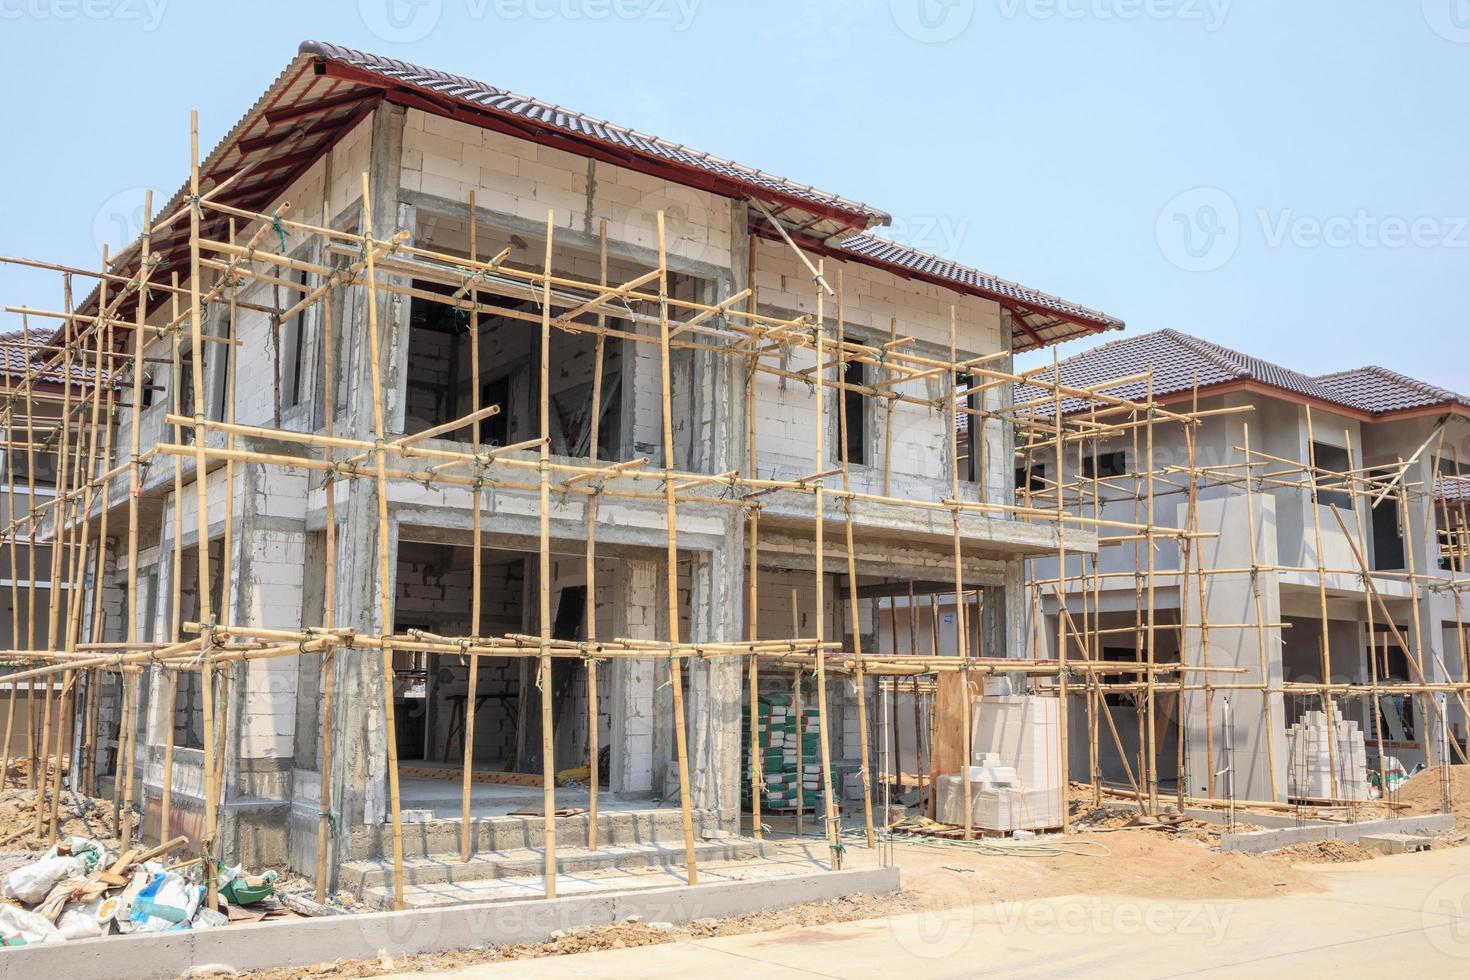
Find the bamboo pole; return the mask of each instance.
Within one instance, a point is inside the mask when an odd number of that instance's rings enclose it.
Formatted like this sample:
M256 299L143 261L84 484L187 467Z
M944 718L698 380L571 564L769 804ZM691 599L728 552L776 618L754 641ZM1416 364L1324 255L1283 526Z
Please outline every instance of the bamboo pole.
M1276 799L1280 795L1275 764L1275 729L1271 703L1270 680L1267 650L1267 637L1259 572L1255 568L1259 560L1257 537L1259 532L1256 520L1252 482L1248 473L1245 482L1245 496L1247 512L1247 527L1251 566L1251 587L1255 618L1261 679L1262 721L1267 747L1268 767L1272 799ZM1250 452L1249 423L1242 422L1242 435L1245 448L1245 458L1248 465Z
M862 786L866 843L869 850L876 845L873 822L866 687L863 663L861 627L854 542L854 523L851 498L847 496L844 500L844 520L848 585L848 603L853 646L856 661L855 684L857 698L860 759L860 777ZM837 395L840 425L839 447L844 492L851 490L848 408L845 392L838 390ZM845 315L843 273L840 268L837 277L837 340L839 351L845 348ZM838 366L839 378L845 372Z
M1070 819L1067 789L1070 784L1070 752L1068 728L1068 718L1070 705L1067 667L1068 648L1063 617L1058 611L1058 740L1059 744L1061 800L1060 811L1062 833L1068 832ZM1055 422L1054 456L1059 480L1064 479L1065 447L1063 439L1063 416L1061 395L1056 393L1053 414ZM1057 539L1058 573L1060 578L1066 578L1067 554L1064 526L1059 522L1056 527ZM1067 589L1058 590L1059 610L1067 608ZM1061 378L1057 352L1053 347L1053 377ZM1060 514L1066 505L1060 490L1057 496L1057 509ZM971 761L966 759L966 772ZM968 801L969 794L967 786L966 795Z
M831 790L831 764L827 717L827 689L825 656L819 653L816 659L816 679L822 790L824 810L824 830L832 856L832 868L839 869L841 860L840 839L841 830ZM824 483L818 479L814 492L815 618L814 629L819 644L825 640L826 618L825 587L825 534ZM814 373L815 436L814 445L815 472L823 473L825 452L824 441L826 437L823 370ZM817 292L814 331L815 364L822 365L825 346L825 292L819 288ZM819 262L816 279L826 289L823 273L825 261Z
M763 753L760 745L759 716L759 657L753 654L748 657L750 781L751 793L752 835L758 841L763 839L763 827L761 817L761 800L764 788ZM751 508L749 515L749 530L747 588L747 632L752 643L759 637L758 579L759 559L759 530L760 510L759 506Z
M182 603L182 497L183 493L181 456L173 456L173 502L171 591L172 642L181 643ZM178 677L165 672L166 708L164 732L165 741L161 807L161 838L167 838L171 830L172 800L176 735L176 717ZM176 330L171 335L171 405L176 416L182 414L182 374L180 333ZM177 270L171 274L170 310L175 320L179 313L180 299ZM174 427L174 441L181 441L182 424L176 423Z
M660 210L657 215L658 259L658 285L663 452L665 469L674 467L674 455L670 350L669 293L665 214ZM669 663L681 810L689 886L697 885L698 878L693 831L683 684L681 661L675 657ZM677 512L676 490L673 483L665 479L667 610L670 642L679 643Z
M204 397L200 247L198 112L192 110L190 122L190 193L196 203L190 209L190 252L189 309L194 425L194 474L197 528L196 541L200 619L207 624L213 624L213 614L210 575L208 501L206 457L204 450L206 431L202 423L206 416ZM203 759L205 790L204 834L201 842L206 873L206 907L213 909L217 904L217 876L215 848L217 843L218 800L213 772L218 748L215 743L214 712L215 693L212 663L206 659L201 675L203 714ZM206 650L210 645L210 632L207 628L204 636Z
M332 811L332 781L333 729L335 722L335 645L326 645L323 649L321 666L322 700L321 738L319 758L319 803L315 884L316 902L323 903L326 897L328 870L328 853L334 819ZM335 504L336 480L329 474L324 481L325 551L323 620L325 628L332 629L336 624L337 548L337 522ZM334 432L336 405L336 348L331 290L323 292L320 325L323 355L323 430L330 437ZM334 452L328 448L325 459L330 464L334 462ZM323 224L328 220L328 204L323 203Z
M552 635L551 590L549 466L550 444L549 372L551 325L551 283L555 223L554 212L547 211L539 358L539 467L538 471L539 501L539 654L537 680L540 696L541 741L544 824L544 872L545 898L556 898L555 766L554 753L553 673L550 646Z
M586 680L588 699L589 818L588 825L588 850L595 851L598 845L598 816L600 733L598 691L598 660L590 655L586 660ZM589 644L595 644L597 635L596 618L596 591L597 585L595 551L596 529L599 507L599 497L595 495L586 498L584 505L586 601L584 616L586 623L585 635ZM589 427L588 466L594 468L598 465L603 376L606 336L599 331L595 339L591 408ZM607 222L604 218L599 224L599 281L604 288L608 283ZM606 328L605 314L598 312L597 327Z
M956 637L956 652L962 663L961 672L962 692L961 705L962 743L964 751L961 768L961 782L964 840L973 840L974 830L971 767L974 755L973 746L972 691L968 668L968 628L966 624L966 605L963 598L964 590L962 544L959 513L957 508L952 514L952 532ZM958 377L952 366L947 377L949 416L947 422L951 500L959 502L959 464L957 419ZM949 362L956 365L957 315L955 307L951 306L949 312Z
M461 794L461 831L460 852L461 862L469 862L472 855L473 824L471 807L479 672L479 656L472 653L468 656ZM477 483L472 492L471 558L472 562L471 635L478 637L482 632L482 491ZM471 409L474 414L481 410L480 369L480 327L478 294L472 286L469 293L471 305L469 332L471 368ZM472 188L468 195L468 210L469 258L473 262L478 260L478 230L476 192ZM478 421L471 424L471 444L473 453L478 455L480 448L480 425Z
M796 794L795 833L798 838L804 836L805 793L805 723L802 667L798 664L793 671L793 706L797 747L796 762L797 790ZM793 586L790 590L790 601L792 620L792 635L800 634L798 589Z
M361 176L362 224L362 244L366 258L369 349L372 390L373 429L377 446L375 483L378 525L377 558L377 580L381 628L391 632L393 621L393 577L388 563L391 544L387 494L386 453L382 445L385 435L381 370L381 358L374 260L372 216L368 173L364 171ZM394 701L394 679L393 644L385 638L381 651L382 677L386 730L393 866L394 910L404 909L403 847Z

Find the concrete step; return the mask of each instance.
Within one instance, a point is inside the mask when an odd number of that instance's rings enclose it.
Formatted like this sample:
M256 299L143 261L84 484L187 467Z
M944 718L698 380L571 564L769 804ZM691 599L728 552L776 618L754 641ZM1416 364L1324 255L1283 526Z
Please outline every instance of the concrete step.
M598 814L599 843L609 846L634 845L683 840L682 818L679 808L604 811ZM471 848L473 852L492 852L541 847L544 842L544 821L538 817L497 816L472 819ZM462 822L457 817L404 823L402 829L405 858L426 858L459 853ZM387 824L353 827L350 848L351 857L364 860L392 853L391 832ZM555 819L556 841L561 842L586 842L590 816L580 814ZM717 826L712 814L705 810L694 810L692 815L695 838L700 839L705 828Z
M540 876L544 871L545 852L534 847L473 854L468 862L461 861L457 854L404 859L405 898L412 907L425 907L470 900L485 901L520 899L543 890ZM676 869L685 866L683 842L661 842L601 846L595 851L557 846L556 864L558 875L589 875L589 882L598 875L652 868ZM339 885L367 904L387 909L391 902L392 860L348 862L340 867ZM698 842L695 847L695 860L701 863L763 857L766 845L747 838L734 838L727 840ZM460 893L479 896L472 899L455 897Z

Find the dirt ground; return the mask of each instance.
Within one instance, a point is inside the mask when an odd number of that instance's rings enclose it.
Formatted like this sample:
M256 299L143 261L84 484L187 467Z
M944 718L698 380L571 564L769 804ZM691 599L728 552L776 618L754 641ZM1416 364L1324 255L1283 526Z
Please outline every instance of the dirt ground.
M1418 815L1443 812L1443 768L1437 767L1425 770L1411 777L1401 786L1396 795L1397 802L1409 805L1401 812L1406 815ZM1470 767L1455 765L1450 767L1451 807L1456 819L1457 830L1470 833Z
M108 800L84 797L63 789L58 815L58 831L63 836L76 836L101 839L115 846L117 842L112 833L112 804ZM30 837L35 824L37 791L20 788L14 788L0 792L0 848L11 850L24 850L40 842ZM46 806L45 819L49 820L50 793L45 798Z

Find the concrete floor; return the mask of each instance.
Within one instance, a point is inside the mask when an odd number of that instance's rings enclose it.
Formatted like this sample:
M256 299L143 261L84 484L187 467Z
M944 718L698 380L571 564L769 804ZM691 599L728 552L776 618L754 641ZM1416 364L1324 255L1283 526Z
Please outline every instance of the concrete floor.
M1470 849L1461 848L1400 856L1321 869L1328 883L1325 892L1242 901L1178 902L1091 896L1066 896L763 933L471 967L443 975L455 977L592 978L635 975L648 980L694 976L828 977L915 976L1129 977L1133 980L1169 977L1303 977L1464 976L1470 973Z
M414 761L405 765L417 769L442 769L454 778L403 777L399 782L402 809L433 810L435 819L453 819L461 816L462 795L461 767ZM537 786L525 786L490 783L473 783L471 789L471 812L474 817L505 816L518 809L529 806L539 809L543 802L542 790ZM677 799L671 804L658 802L648 795L620 795L601 790L598 797L599 809L604 811L641 810L678 807ZM556 788L557 807L588 807L589 793L586 787L566 786Z

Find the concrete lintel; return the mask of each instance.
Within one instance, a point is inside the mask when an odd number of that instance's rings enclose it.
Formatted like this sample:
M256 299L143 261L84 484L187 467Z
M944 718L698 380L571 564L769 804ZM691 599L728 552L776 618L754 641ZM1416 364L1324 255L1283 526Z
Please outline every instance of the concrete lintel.
M898 867L825 872L753 881L731 881L627 893L340 916L226 927L221 929L110 937L13 948L0 957L0 980L50 976L112 979L124 974L133 978L177 977L203 965L222 964L236 971L303 966L340 959L375 959L384 951L392 957L496 944L540 943L556 931L609 924L637 914L645 921L684 923L700 918L731 916L858 893L887 894L899 889Z

